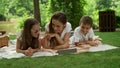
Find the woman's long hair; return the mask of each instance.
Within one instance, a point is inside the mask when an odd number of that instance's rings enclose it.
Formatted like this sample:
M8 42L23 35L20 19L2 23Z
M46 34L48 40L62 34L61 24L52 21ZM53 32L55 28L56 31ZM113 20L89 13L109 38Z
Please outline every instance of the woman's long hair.
M31 18L30 18L28 19L24 22L23 30L21 38L21 46L23 50L25 50L29 47L34 48L38 48L39 46L38 38L34 38L31 33L31 28L32 30L33 25L38 24L40 23L35 19Z
M56 20L60 21L62 24L66 24L67 20L67 18L65 14L61 12L55 12L53 16L51 18L49 26L49 33L54 33L54 29L52 27L52 21L53 19ZM50 40L50 47L53 48L58 45L59 45L58 42L55 37L52 37Z

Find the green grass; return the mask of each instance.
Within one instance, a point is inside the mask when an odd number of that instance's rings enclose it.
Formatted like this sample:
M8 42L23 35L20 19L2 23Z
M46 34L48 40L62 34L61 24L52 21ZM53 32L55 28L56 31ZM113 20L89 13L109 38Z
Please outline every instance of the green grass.
M118 46L120 47L120 35L119 37L120 33L120 32L95 32L95 34L99 36L104 40L102 42L104 43L113 45Z
M16 39L16 35L10 35L9 38L11 40L15 40Z
M6 59L0 59L0 68L119 68L120 66L120 48L112 50L111 50L99 52L89 53L88 51L87 53L73 54L62 55L56 56L40 57L33 57L35 58L27 57L20 58ZM103 40L103 44L104 43L120 47L120 32L95 32L95 34L100 36Z

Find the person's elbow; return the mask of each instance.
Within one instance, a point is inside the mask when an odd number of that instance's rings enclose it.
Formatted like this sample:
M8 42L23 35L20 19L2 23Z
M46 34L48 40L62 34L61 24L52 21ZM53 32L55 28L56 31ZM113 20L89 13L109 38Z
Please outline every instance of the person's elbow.
M16 49L16 52L19 53L19 49Z

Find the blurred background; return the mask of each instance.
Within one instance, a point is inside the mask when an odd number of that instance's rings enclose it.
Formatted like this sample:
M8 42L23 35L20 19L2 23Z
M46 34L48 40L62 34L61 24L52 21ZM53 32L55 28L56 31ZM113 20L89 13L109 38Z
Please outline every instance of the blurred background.
M42 29L42 31L44 31L44 27L46 23L48 23L52 14L56 11L60 11L64 12L67 16L68 20L72 25L73 31L74 29L74 28L78 26L80 18L84 15L88 15L93 18L94 23L93 26L94 29L99 29L99 12L102 11L106 11L111 10L115 11L115 19L116 25L115 23L115 28L120 28L120 0L37 0L39 3L40 21L39 19ZM22 29L24 20L30 17L34 18L34 12L35 8L34 3L35 5L35 0L0 0L0 30L4 30L7 31L7 34L11 34L16 35L16 34L18 31L18 30Z

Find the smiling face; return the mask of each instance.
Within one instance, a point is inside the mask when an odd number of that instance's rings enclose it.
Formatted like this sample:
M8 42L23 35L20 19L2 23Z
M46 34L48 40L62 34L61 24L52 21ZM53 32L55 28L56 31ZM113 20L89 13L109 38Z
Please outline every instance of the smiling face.
M38 38L40 33L40 25L38 24L36 24L32 26L31 30L31 34L33 37Z
M61 34L63 30L65 27L65 25L60 22L61 21L55 20L53 18L52 23L52 27L55 33L57 33Z
M80 26L81 28L81 32L85 35L88 33L91 27L91 25L87 24L83 24L82 22Z
M81 31L85 36L87 34L92 26L92 24L93 22L91 17L87 16L83 16L80 20L79 25L80 23Z

